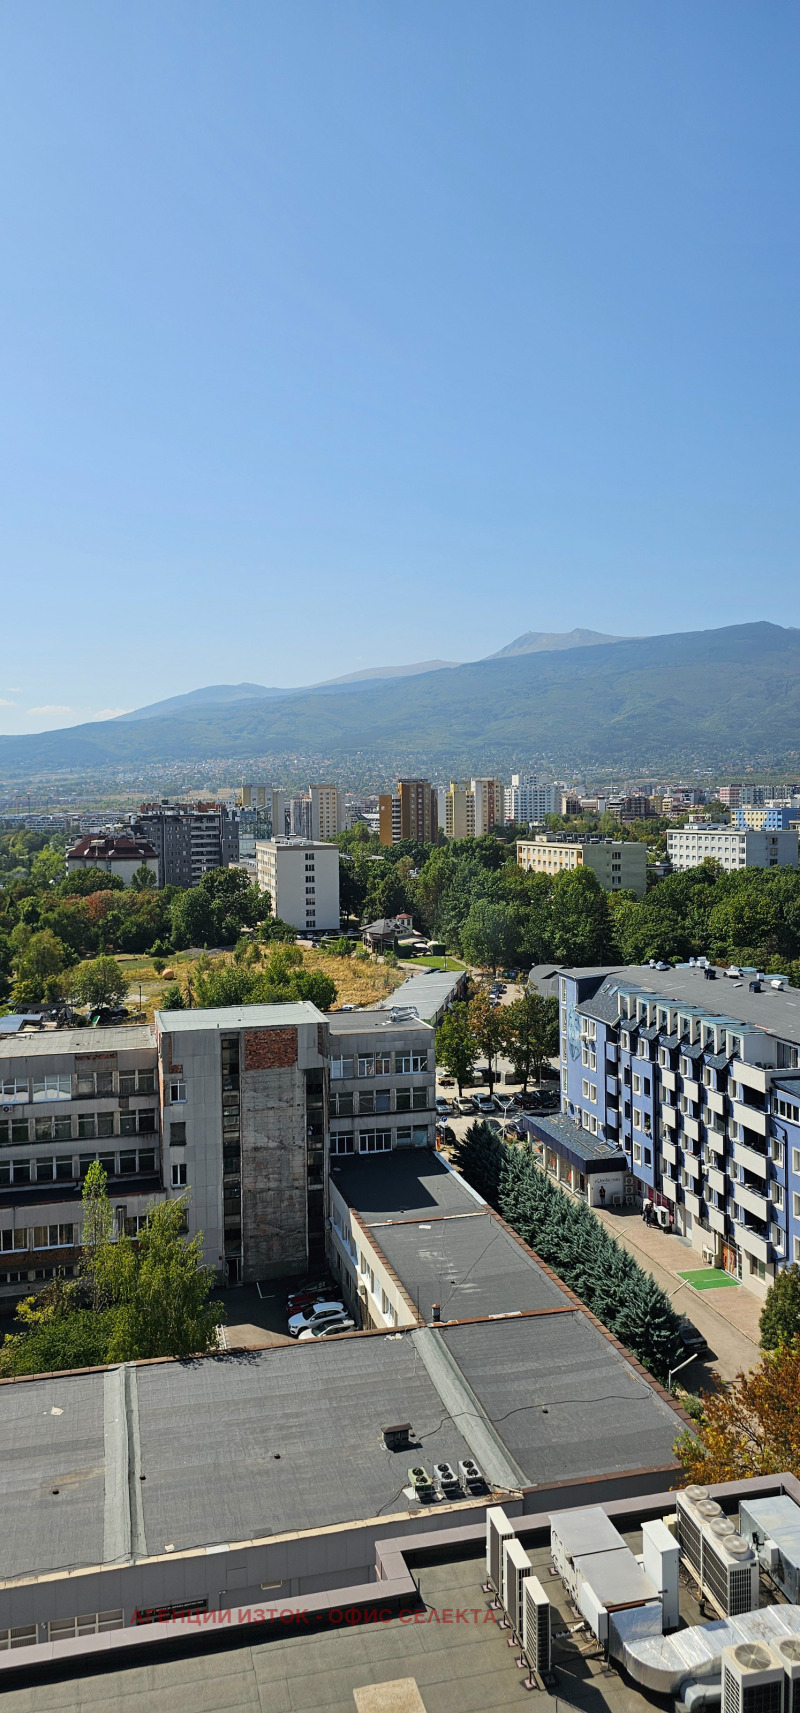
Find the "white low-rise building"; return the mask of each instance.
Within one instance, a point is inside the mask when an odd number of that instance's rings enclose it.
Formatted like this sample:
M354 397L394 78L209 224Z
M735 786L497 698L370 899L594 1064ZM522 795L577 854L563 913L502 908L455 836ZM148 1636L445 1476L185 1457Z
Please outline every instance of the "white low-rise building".
M339 850L334 844L297 838L275 838L256 842L257 883L260 891L270 893L273 915L302 932L338 931L340 926L339 891Z
M750 867L767 868L782 866L798 867L798 836L796 831L771 831L705 823L667 831L667 854L675 870L686 870L699 865L707 858L714 859L728 872Z

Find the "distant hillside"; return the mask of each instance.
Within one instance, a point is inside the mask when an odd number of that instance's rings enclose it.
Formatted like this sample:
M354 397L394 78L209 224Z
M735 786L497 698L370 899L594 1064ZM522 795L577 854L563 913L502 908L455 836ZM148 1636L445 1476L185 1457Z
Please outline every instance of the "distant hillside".
M486 658L494 660L527 653L553 651L615 642L626 639L576 627L569 633L543 633L531 631L525 633L500 650Z
M387 770L410 764L444 770L456 757L468 757L476 770L490 757L494 766L544 759L556 766L657 766L668 761L704 765L800 765L800 631L761 623L491 659L403 679L340 687L335 695L323 688L270 699L208 704L190 702L179 711L134 722L117 719L33 736L0 738L0 777L106 765L179 762L215 757L239 760L292 753L343 761L354 756L373 759Z

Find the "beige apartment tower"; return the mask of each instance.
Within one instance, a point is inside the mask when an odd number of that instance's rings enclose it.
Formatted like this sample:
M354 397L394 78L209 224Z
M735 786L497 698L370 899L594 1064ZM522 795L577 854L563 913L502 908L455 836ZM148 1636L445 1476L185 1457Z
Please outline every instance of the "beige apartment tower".
M334 839L340 830L338 793L336 786L329 784L317 784L310 787L311 807L311 836L314 841Z

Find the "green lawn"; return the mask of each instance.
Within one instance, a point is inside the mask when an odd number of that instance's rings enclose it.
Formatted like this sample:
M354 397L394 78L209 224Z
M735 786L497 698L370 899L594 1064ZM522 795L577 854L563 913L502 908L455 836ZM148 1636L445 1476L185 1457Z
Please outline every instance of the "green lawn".
M445 957L428 956L413 958L400 958L401 963L405 966L442 970L446 969L455 972L462 970L466 967L462 961L452 956Z
M701 1270L680 1272L678 1276L689 1283L692 1287L700 1291L719 1288L738 1287L739 1281L734 1278L723 1269L711 1268L705 1268Z

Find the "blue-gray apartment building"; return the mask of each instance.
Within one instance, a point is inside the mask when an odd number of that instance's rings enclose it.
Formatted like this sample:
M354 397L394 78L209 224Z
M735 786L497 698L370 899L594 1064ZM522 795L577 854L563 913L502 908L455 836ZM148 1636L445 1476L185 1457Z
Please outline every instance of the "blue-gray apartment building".
M583 1145L588 1157L624 1167L622 1199L666 1209L676 1231L690 1241L701 1259L720 1264L761 1297L782 1266L800 1258L800 991L789 988L783 979L747 971L727 974L702 962L672 967L635 966L580 969L539 966L530 973L532 985L557 997L559 1006L561 1113L556 1121L534 1120L537 1139L560 1153Z

